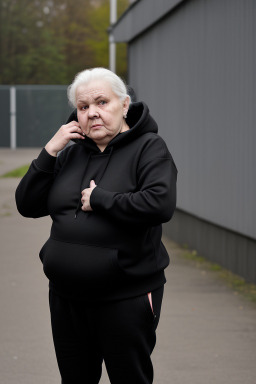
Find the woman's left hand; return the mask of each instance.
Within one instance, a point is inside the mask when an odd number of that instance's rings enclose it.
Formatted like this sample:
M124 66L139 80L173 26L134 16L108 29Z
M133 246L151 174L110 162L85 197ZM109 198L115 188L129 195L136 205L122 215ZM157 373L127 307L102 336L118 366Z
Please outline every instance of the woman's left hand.
M90 187L85 189L81 192L82 196L81 200L82 204L81 210L82 209L84 211L92 211L92 209L90 205L90 197L93 190L96 186L96 185L93 179L92 181L91 179L90 183Z

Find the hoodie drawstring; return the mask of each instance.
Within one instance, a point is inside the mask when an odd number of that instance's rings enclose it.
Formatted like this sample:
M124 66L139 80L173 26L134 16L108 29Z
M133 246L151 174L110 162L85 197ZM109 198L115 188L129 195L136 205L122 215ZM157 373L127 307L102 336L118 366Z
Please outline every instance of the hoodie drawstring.
M79 191L81 194L82 183L84 178L90 161L92 154L92 152L90 152L86 163L85 168L82 179L81 178L80 191ZM75 213L75 220L77 217L78 211L80 210L82 203L81 205L81 200L79 197L77 207Z
M97 181L97 185L98 185L102 178L105 173L106 170L109 164L110 159L113 151L113 147L110 147L108 159L104 168L101 174L99 179Z
M111 156L112 156L113 151L113 147L110 147L108 159L104 168L98 180L97 181L97 185L99 184L109 164ZM80 187L80 192L81 192L83 181L86 174L87 169L92 155L92 150L89 154L86 164L85 168L81 182ZM80 210L82 205L81 203L81 199L79 199L78 202L77 207L75 213L75 220L77 217L77 215L79 211ZM95 181L96 183L96 180Z

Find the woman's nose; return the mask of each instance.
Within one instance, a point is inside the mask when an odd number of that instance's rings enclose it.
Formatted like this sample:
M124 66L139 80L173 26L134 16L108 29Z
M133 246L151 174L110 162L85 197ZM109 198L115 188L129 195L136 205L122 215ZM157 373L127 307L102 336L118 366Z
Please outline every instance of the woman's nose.
M96 107L91 105L90 107L89 105L89 109L88 114L89 118L94 118L99 117L99 115L97 111Z

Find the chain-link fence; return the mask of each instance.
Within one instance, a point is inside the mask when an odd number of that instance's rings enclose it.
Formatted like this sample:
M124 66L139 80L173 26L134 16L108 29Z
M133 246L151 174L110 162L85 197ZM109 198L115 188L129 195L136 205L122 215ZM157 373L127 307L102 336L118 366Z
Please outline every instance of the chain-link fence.
M24 147L43 147L60 126L66 121L68 116L72 109L68 104L67 95L67 86L45 85L25 85L23 86L0 86L0 125L1 129L0 142L0 147L9 147L13 148Z

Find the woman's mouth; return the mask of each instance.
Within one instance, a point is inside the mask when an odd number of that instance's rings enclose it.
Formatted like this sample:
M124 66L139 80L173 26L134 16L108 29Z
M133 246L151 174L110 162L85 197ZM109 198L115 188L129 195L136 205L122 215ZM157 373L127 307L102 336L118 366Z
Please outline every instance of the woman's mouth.
M91 129L96 129L102 127L102 125L100 124L95 124L91 126Z

